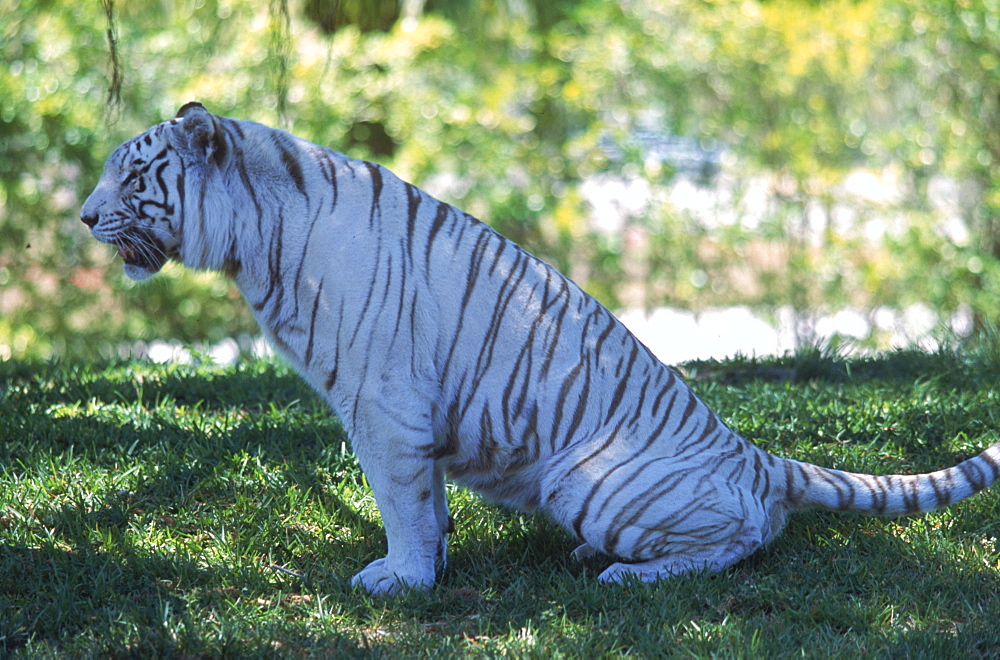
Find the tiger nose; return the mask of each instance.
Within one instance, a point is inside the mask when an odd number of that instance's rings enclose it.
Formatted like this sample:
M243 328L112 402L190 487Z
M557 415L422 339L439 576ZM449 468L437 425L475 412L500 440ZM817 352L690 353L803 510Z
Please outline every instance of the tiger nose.
M99 218L95 215L82 215L81 220L84 224L91 228L93 228L98 222Z

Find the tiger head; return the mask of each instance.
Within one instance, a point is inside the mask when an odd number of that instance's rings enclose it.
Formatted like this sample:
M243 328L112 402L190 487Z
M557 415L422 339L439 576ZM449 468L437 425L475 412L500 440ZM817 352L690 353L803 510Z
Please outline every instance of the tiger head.
M217 119L198 103L188 103L179 110L175 118L156 126L116 148L106 162L102 177L81 208L81 218L96 239L114 246L124 262L123 272L134 281L145 280L158 272L171 259L196 267L212 267L205 260L203 250L185 249L185 220L201 227L204 218L187 217L184 203L185 189L190 189L191 179L209 179L223 165L228 151L223 131L218 130Z

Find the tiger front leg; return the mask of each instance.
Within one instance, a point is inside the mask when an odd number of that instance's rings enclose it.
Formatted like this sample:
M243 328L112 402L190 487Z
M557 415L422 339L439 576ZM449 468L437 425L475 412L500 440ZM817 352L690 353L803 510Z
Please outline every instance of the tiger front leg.
M428 588L434 585L438 567L443 568L446 556L446 535L451 525L447 506L443 471L427 453L431 443L430 433L417 432L413 427L392 424L383 419L376 434L355 443L355 451L375 498L387 536L388 551L385 557L372 562L352 579L352 586L360 586L373 595L397 593L404 588Z

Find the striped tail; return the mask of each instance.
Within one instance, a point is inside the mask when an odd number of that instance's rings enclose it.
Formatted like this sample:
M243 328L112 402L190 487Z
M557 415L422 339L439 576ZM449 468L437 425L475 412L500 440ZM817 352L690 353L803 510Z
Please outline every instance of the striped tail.
M786 480L786 493L789 505L796 510L816 507L872 515L896 516L930 511L964 499L992 485L1000 476L1000 441L979 454L953 467L925 474L880 476L850 473L792 460L785 460Z

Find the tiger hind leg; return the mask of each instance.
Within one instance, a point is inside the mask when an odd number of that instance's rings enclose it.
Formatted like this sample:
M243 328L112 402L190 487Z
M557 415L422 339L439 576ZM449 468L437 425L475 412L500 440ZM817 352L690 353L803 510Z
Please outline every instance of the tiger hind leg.
M643 582L653 582L692 573L705 572L712 574L719 572L749 555L760 546L759 538L750 538L734 542L721 548L717 546L691 547L641 562L620 562L612 564L597 577L600 582L623 583L630 576Z
M571 554L579 560L601 553L620 559L599 577L604 582L619 582L629 573L641 580L650 581L693 572L717 572L739 561L773 538L784 517L779 507L755 494L752 472L720 468L684 458L633 453L622 459L622 452L610 451L596 453L582 445L553 456L542 482L542 504L549 514L584 543Z

